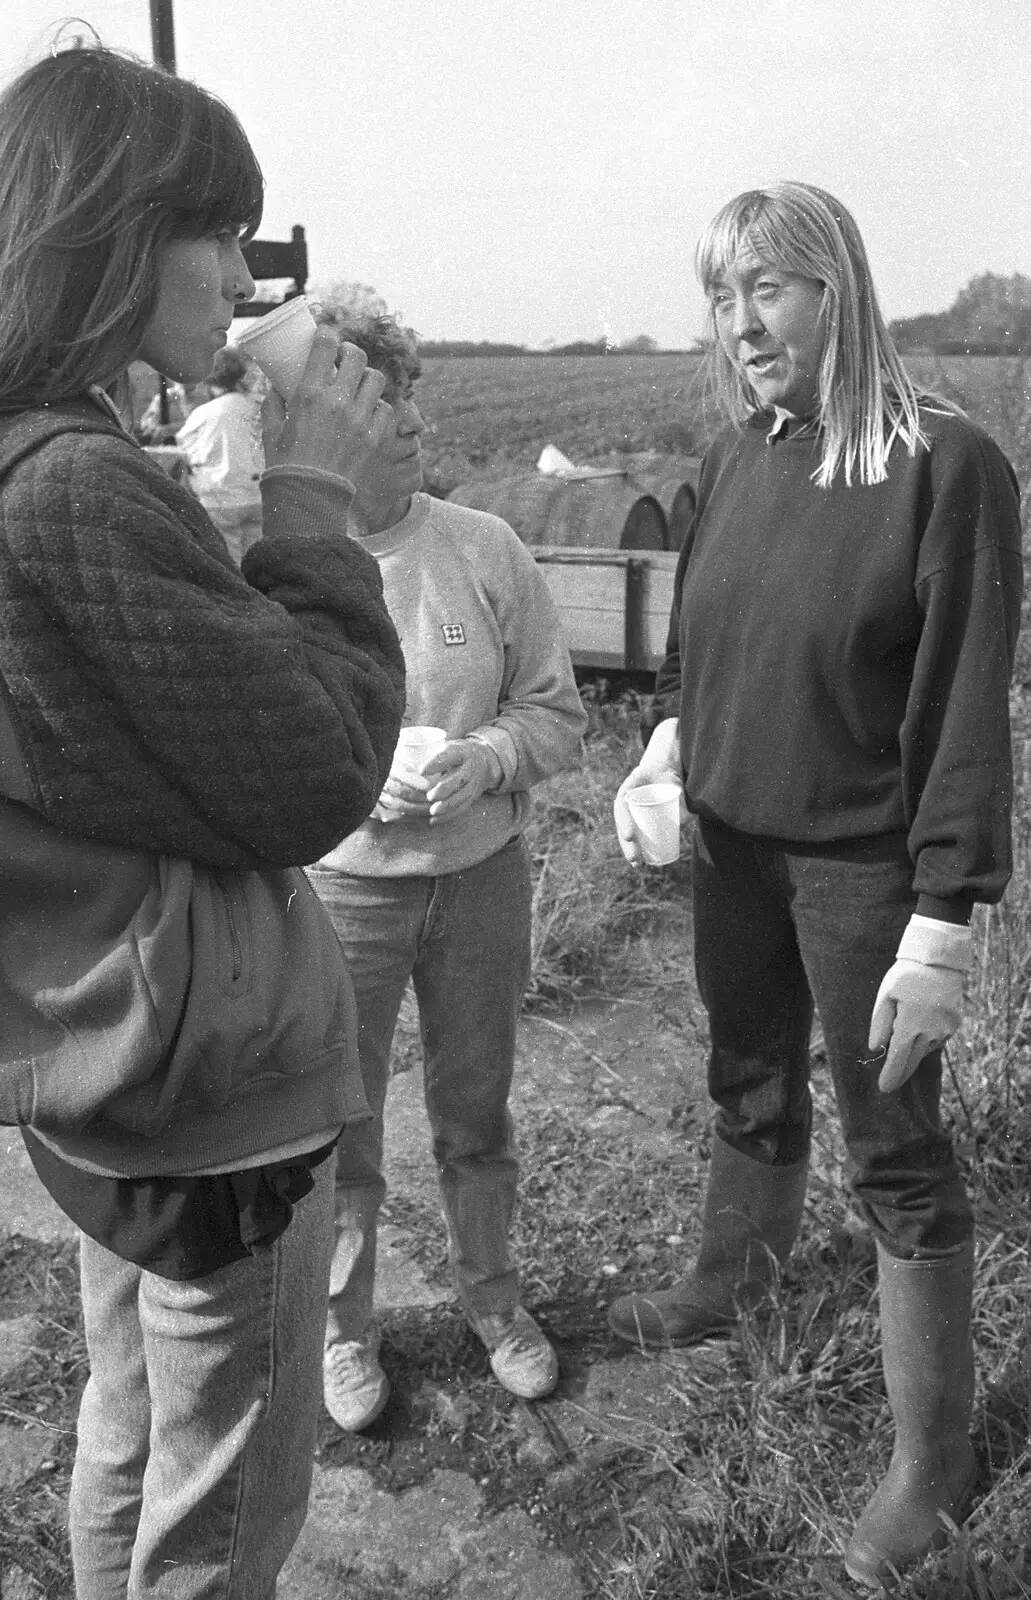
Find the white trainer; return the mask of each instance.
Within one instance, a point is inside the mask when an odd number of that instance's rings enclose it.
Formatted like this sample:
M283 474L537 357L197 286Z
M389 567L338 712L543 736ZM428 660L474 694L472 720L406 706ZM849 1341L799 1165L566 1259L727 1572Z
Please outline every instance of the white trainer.
M325 1406L331 1417L343 1431L352 1433L361 1431L372 1424L384 1409L390 1393L390 1383L379 1362L380 1334L376 1324L371 1324L358 1340L332 1342L324 1347L323 1388Z
M486 1346L494 1375L505 1389L520 1398L528 1400L540 1399L552 1391L558 1382L559 1370L556 1352L532 1316L521 1305L509 1316L469 1316L470 1325Z

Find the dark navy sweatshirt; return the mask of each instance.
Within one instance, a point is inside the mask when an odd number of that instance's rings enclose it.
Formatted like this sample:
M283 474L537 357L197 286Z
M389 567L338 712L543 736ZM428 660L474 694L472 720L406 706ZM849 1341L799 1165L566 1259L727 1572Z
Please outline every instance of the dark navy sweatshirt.
M956 919L975 901L998 901L1010 875L1011 756L1007 695L1019 624L1023 573L1018 484L1006 458L990 438L963 417L924 410L920 419L929 444L913 456L896 444L883 484L846 486L841 470L828 490L813 484L821 447L813 432L790 423L772 435L770 415L719 436L704 460L694 525L679 558L666 660L658 673L653 718L678 715L687 804L694 812L754 835L817 845L896 832L907 833L922 914Z

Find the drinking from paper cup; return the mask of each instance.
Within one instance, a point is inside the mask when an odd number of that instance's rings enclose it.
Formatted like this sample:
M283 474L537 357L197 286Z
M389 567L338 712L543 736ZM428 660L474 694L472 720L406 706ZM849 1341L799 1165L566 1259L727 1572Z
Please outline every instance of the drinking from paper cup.
M251 320L248 326L234 332L234 344L255 361L285 400L290 400L301 381L316 332L316 324L304 295L292 298L272 311Z
M681 788L677 783L667 782L642 785L629 791L624 797L636 827L644 861L651 865L667 865L677 860L680 853L680 816Z
M444 747L447 741L446 731L438 727L422 725L402 726L397 739L396 753L402 765L415 774L421 776L425 767Z

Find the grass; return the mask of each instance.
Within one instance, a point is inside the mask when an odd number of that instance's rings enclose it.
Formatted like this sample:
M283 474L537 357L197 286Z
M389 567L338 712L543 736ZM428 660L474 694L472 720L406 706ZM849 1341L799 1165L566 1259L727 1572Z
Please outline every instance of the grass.
M663 357L476 358L426 360L418 398L428 426L422 442L428 486L443 494L464 483L532 470L545 444L552 443L577 464L647 450L683 455L699 454L705 431L699 415L698 357L687 355Z
M638 726L643 701L633 690L613 696L611 684L597 680L582 690L590 715L583 768L553 779L538 791L527 835L534 871L532 975L527 1001L528 1009L567 1008L587 992L609 994L646 980L654 965L645 958L642 936L655 925L671 896L689 882L688 868L683 862L670 872L631 869L621 855L612 823L612 799L620 783L637 760L642 749Z
M649 450L676 455L701 455L719 420L704 406L699 356L644 357L484 358L426 360L419 388L420 406L428 423L423 445L428 487L444 495L462 483L532 471L545 444L552 443L577 464L611 460ZM914 357L907 362L915 380L956 402L992 434L1013 462L1022 485L1031 480L1031 394L1028 363L1020 358Z
M27 1362L0 1382L0 1427L42 1426L50 1431L52 1446L36 1471L14 1490L7 1488L0 1497L0 1595L6 1595L4 1577L15 1565L35 1584L34 1592L59 1600L72 1595L66 1533L66 1497L74 1453L76 1408L87 1371L79 1305L76 1251L70 1245L47 1245L14 1237L0 1239L0 1304L8 1315L34 1313L38 1320L33 1352Z

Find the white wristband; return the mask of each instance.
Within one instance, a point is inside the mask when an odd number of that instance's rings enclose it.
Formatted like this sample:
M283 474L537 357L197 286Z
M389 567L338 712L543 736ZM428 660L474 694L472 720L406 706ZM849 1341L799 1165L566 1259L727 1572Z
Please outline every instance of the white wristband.
M973 946L971 930L968 926L925 917L913 913L904 932L897 951L897 958L915 961L922 964L947 968L961 972L969 971L973 964Z

